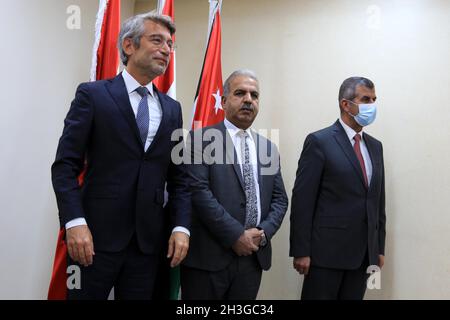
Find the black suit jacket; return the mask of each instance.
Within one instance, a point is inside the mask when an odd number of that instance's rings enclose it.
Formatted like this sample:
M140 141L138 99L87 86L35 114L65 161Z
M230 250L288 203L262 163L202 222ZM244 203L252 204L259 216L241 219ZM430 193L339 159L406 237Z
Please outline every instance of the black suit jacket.
M313 266L340 269L357 269L362 263L367 251L370 264L378 264L378 254L384 254L385 242L385 202L384 169L382 143L364 132L363 137L370 155L373 171L369 189L365 186L362 170L352 146L342 125L338 121L331 126L308 135L305 141L299 162L295 184L293 189L291 213L290 255L294 257L311 256Z
M193 163L189 166L188 170L191 182L192 202L193 208L190 245L190 249L184 262L185 266L211 271L217 271L226 267L236 255L231 247L245 230L245 206L246 202L240 166L237 162L233 144L223 122L216 125L200 129L194 133L191 132L191 143L187 142L191 149ZM261 211L261 220L259 225L265 232L268 242L266 246L259 249L257 257L262 269L267 270L271 265L271 247L270 240L279 228L286 212L288 203L279 165L279 156L276 146L262 136L254 134L254 138L258 154L258 164ZM203 135L213 134L213 130L220 135L219 149L211 153L222 158L222 163L211 163L210 153L208 149L212 146L211 142L205 141L193 145L196 134ZM195 157L204 153L205 157L200 163L195 164ZM259 151L262 147L262 154L270 156L265 160L260 158ZM227 150L224 145L230 146Z
M182 119L181 108L178 102L157 91L163 114L160 126L152 143L145 153L139 136L139 132L123 78L121 74L112 79L80 84L66 118L63 133L60 139L55 160L52 166L52 181L58 203L60 222L63 227L70 220L81 217L85 218L93 236L95 250L117 252L126 247L135 231L141 249L146 253L157 253L167 239L164 226L166 216L163 210L165 182L170 195L171 224L190 228L190 198L184 165L175 165L171 160L171 150L178 141L171 141L171 135L174 130L182 127ZM85 160L87 165L83 186L79 187L77 177L83 169Z

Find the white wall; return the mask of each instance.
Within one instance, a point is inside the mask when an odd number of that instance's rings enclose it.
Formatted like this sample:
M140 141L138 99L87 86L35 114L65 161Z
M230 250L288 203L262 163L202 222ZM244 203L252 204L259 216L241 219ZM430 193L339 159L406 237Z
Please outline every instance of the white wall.
M338 118L337 94L341 82L349 76L358 75L369 77L375 82L379 103L378 120L366 130L384 142L386 169L387 215L388 213L386 265L382 274L382 290L367 291L366 299L415 299L450 298L450 213L448 197L450 189L450 132L448 128L450 91L450 1L425 0L301 0L272 1L268 0L224 0L222 8L222 58L224 79L235 69L246 67L255 70L259 76L261 88L261 108L255 125L259 128L280 128L280 148L285 184L290 197L298 159L304 139L308 133L329 125ZM207 0L176 1L175 16L177 27L177 96L184 107L184 119L188 127L192 116L192 104L204 54L208 9ZM292 269L292 259L288 257L289 211L274 243L273 268L264 274L259 299L298 299L301 287L301 278ZM154 8L153 2L139 1L135 12L142 12Z
M382 290L368 293L366 298L405 299L450 299L450 214L448 197L450 193L449 102L450 72L450 0L330 0L312 1L224 0L222 15L223 36L222 53L224 79L235 68L248 67L257 71L261 84L261 110L255 125L259 128L280 128L280 146L285 184L290 196L298 158L306 133L330 125L338 116L337 91L342 80L351 75L366 75L375 82L379 103L379 119L366 130L383 141L385 150L388 228L386 265L382 275ZM11 1L0 0L0 25L4 36L3 49L0 53L4 74L0 79L0 104L3 115L0 119L1 154L0 217L0 299L42 299L46 297L58 228L56 204L50 181L50 170L64 118L78 83L88 80L93 38L93 29L98 2L93 0L69 0ZM208 10L208 0L175 1L177 29L177 92L184 109L185 126L189 127L193 101L204 53ZM289 215L274 240L273 268L263 276L260 298L297 299L302 281L293 270L288 255ZM73 3L81 8L81 30L66 29L66 8ZM134 9L134 1L123 1L122 16L129 17ZM367 10L374 4L380 11L379 19ZM145 10L141 1L136 3L136 11ZM152 0L146 5L153 9L156 2Z

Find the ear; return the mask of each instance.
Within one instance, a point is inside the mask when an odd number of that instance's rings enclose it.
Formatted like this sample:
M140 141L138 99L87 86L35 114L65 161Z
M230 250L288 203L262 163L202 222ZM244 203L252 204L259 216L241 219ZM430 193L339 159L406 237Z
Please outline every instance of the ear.
M125 53L129 56L133 53L134 53L135 48L133 42L131 38L125 38L122 43L122 47Z
M350 112L350 104L347 100L343 99L342 98L340 102L341 110L347 113Z
M223 96L222 95L221 100L222 107L224 107L226 103L226 98L227 97Z

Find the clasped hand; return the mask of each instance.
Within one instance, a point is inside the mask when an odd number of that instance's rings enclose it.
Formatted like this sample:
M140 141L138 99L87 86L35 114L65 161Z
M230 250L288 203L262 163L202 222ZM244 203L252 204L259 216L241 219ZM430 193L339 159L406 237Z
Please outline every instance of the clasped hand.
M261 240L265 232L256 228L252 228L244 231L239 238L233 245L232 248L238 256L246 256L250 255L254 252L258 251Z

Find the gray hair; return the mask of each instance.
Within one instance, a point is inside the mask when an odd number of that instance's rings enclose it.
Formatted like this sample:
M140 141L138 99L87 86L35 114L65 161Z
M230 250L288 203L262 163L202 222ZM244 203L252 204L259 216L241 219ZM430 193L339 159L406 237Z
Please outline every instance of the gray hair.
M128 57L123 49L122 45L124 40L128 38L132 39L133 43L136 48L139 48L140 44L140 40L145 31L144 23L148 20L159 24L167 28L172 36L175 33L176 29L175 25L172 21L171 17L164 15L159 15L156 11L152 11L147 13L143 14L136 15L128 19L123 23L119 34L118 41L117 45L119 50L122 63L126 66L128 62Z
M339 103L344 99L352 101L356 96L356 90L357 86L361 85L370 89L374 89L374 85L372 81L366 78L362 77L351 77L344 80L344 81L341 85L339 91Z
M246 76L251 78L259 83L259 82L256 75L252 70L246 69L240 69L235 71L234 71L226 80L224 84L223 91L223 96L226 97L228 96L230 89L230 82L235 78L239 76Z

